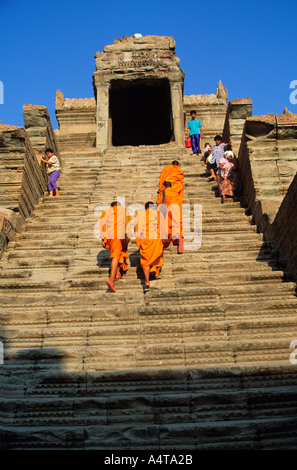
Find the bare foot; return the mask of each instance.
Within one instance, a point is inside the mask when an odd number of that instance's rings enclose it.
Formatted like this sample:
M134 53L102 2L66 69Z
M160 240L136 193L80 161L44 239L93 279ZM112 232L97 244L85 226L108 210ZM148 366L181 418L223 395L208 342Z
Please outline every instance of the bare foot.
M184 239L182 238L179 239L178 253L181 253L179 254L183 253L184 249Z
M147 283L146 281L145 285L144 292L148 292L150 289L150 283Z
M109 280L105 282L107 283L106 284L110 292L116 293L116 290L114 284Z

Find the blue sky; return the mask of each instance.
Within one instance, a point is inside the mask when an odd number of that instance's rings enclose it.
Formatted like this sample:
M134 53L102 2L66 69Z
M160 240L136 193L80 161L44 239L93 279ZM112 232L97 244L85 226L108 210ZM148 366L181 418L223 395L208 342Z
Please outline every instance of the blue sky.
M22 106L27 103L47 106L54 128L58 127L55 115L55 90L60 89L67 98L93 97L92 75L95 70L94 54L108 44L112 44L114 39L139 33L143 35L158 35L173 36L176 42L176 52L185 75L185 94L214 94L219 80L227 87L229 99L251 97L253 102L253 115L270 113L281 114L286 106L292 113L297 113L297 105L290 102L290 83L297 78L296 56L297 48L297 0L285 0L281 2L263 0L244 2L230 0L198 2L189 2L174 0L152 0L144 2L132 0L92 0L78 1L74 0L50 1L0 0L0 80L4 87L4 103L0 105L0 121L5 124L23 126Z

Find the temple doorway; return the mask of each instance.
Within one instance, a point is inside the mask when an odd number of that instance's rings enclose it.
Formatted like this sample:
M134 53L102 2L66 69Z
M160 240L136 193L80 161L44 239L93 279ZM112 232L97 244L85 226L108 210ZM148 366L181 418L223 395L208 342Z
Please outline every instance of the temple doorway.
M111 121L111 140L112 146L118 146L129 145L133 146L146 145L156 145L168 143L174 139L172 112L170 87L169 80L165 79L142 79L132 80L115 79L111 81L109 100L109 114Z

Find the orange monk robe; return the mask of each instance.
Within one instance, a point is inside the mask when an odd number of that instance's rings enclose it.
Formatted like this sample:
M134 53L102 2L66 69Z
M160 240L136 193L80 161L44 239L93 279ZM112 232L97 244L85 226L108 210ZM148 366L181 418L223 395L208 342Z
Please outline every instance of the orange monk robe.
M142 268L150 267L150 272L155 272L157 267L163 267L163 259L164 247L170 243L167 239L162 240L161 236L166 224L166 220L163 214L156 209L149 208L144 211L139 213L136 217L135 222L135 232L136 238L135 240L138 247L140 247L141 263Z
M172 234L172 238L178 238L183 235L182 207L184 195L184 174L182 169L177 165L169 165L164 167L161 173L159 180L159 190L165 190L165 203L167 207L171 207L169 211L169 229ZM162 195L158 194L157 200L157 204L160 204L162 200ZM170 182L171 186L165 188L164 183L165 181Z
M127 260L129 256L128 253L128 244L131 237L130 228L130 224L131 218L125 208L121 206L113 206L102 212L100 219L100 231L101 237L104 241L106 249L110 249L110 258L117 258L119 261L119 265L124 272L128 270Z

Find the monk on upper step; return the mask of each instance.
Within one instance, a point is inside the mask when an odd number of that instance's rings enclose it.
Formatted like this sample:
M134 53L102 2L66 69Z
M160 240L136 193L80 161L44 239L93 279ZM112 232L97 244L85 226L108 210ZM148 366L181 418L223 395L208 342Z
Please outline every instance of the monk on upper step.
M165 190L165 203L168 209L169 232L172 234L172 244L178 244L178 252L182 253L184 249L183 217L182 216L182 207L184 195L184 175L183 170L180 168L178 160L174 160L171 165L168 165L164 167L159 178L159 190L157 198L157 204L160 204L162 199L162 195L160 191Z

